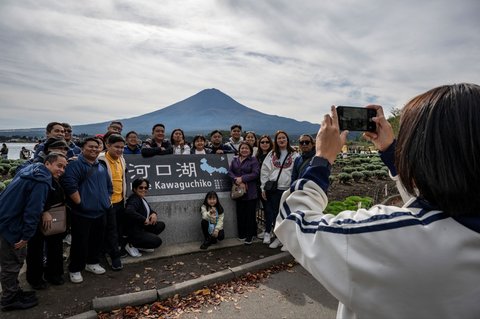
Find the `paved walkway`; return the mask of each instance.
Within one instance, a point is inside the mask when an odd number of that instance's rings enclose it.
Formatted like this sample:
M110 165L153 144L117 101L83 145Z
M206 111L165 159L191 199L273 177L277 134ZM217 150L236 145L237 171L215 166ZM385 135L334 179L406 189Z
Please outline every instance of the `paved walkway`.
M229 318L310 318L312 314L316 314L315 318L334 318L337 301L300 266L296 266L293 270L285 271L275 274L247 297L242 296L236 306L231 303L222 303L216 310L206 309L201 316L189 314L184 318L215 318L218 314L222 319ZM84 309L93 309L69 318L97 318L97 311L107 311L120 308L128 305L140 305L167 298L176 294L188 294L207 285L217 282L224 282L249 272L267 268L273 265L292 261L290 253L277 250L277 254L247 263L240 266L227 269L182 282L177 283L161 289L154 289L114 296L95 298L90 302L90 306L84 303ZM50 318L62 316L51 310L56 309L55 303L64 302L77 302L75 298L76 292L70 290L73 286L68 284L55 290L43 291L42 305L25 311L2 313L2 319L35 318ZM182 255L199 252L199 242L170 246L166 246L161 249L138 258L125 258L124 264L139 263L159 258ZM212 246L209 250L226 248L241 245L237 239L227 239L216 245ZM121 272L106 273L111 276L122 276ZM63 296L57 295L61 290ZM91 278L86 279L91 283ZM82 289L79 285L76 289Z

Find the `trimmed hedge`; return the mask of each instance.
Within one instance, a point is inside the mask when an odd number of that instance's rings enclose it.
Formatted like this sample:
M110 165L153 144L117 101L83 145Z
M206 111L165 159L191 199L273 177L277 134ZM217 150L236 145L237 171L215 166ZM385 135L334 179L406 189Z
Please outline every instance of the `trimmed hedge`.
M325 209L324 213L336 215L341 212L347 210L355 211L360 207L358 207L360 202L361 208L369 209L373 204L373 199L369 197L349 196L343 201L333 201L329 203Z

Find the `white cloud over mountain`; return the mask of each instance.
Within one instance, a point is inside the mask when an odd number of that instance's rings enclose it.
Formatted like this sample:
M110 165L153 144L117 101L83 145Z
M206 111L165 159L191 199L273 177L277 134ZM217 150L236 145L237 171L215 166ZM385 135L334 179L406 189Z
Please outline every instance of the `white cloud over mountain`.
M263 112L319 123L331 104L364 105L370 103L383 104L387 110L394 106L401 106L411 97L437 85L458 82L480 82L480 23L478 17L480 2L475 0L401 1L355 1L351 0L329 1L246 0L238 1L103 0L67 1L58 0L28 1L2 0L0 7L0 128L41 127L53 119L77 124L97 122L140 115L174 103L207 88L216 87L243 104Z

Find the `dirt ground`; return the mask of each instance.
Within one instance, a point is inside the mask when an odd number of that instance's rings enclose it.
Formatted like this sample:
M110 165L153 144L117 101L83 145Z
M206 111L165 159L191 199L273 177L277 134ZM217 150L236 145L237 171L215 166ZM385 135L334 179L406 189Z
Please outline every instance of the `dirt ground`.
M126 264L122 271L114 272L108 269L104 275L94 275L83 271L84 282L80 284L74 284L67 281L63 286L50 286L45 290L37 291L39 305L28 310L8 312L1 312L1 319L8 319L64 318L87 311L91 310L91 300L96 297L111 296L151 289L160 289L175 283L182 282L231 267L235 267L250 262L279 253L281 249L271 249L259 242L249 246L239 246L215 250L210 250L184 255L146 261L141 263ZM29 291L29 287L25 280L25 273L20 278L21 286Z
M80 284L73 284L68 281L62 286L50 286L45 290L36 292L39 298L39 305L29 310L1 313L1 319L8 319L64 318L87 311L91 309L91 300L96 297L110 296L151 289L159 289L167 286L221 270L250 262L279 253L280 249L270 249L258 241L251 246L240 246L216 250L201 251L187 255L175 256L126 265L122 271L116 272L108 270L104 275L98 276L84 272L84 282ZM371 179L373 181L347 184L333 183L328 194L329 200L342 200L348 196L355 195L372 197L375 203L380 203L387 198L397 193L394 181L388 180ZM29 289L24 273L20 278L22 287Z

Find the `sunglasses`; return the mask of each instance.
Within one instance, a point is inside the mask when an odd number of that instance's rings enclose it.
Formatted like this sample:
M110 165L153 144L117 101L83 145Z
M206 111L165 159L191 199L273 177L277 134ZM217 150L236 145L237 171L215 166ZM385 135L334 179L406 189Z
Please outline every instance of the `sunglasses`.
M299 144L302 145L308 145L312 142L308 141L299 141Z
M270 144L270 142L268 141L261 141L260 144Z
M70 133L72 133L72 130L68 129L66 130L65 131L65 132Z
M146 186L139 186L138 189L141 190L148 190L148 187Z

